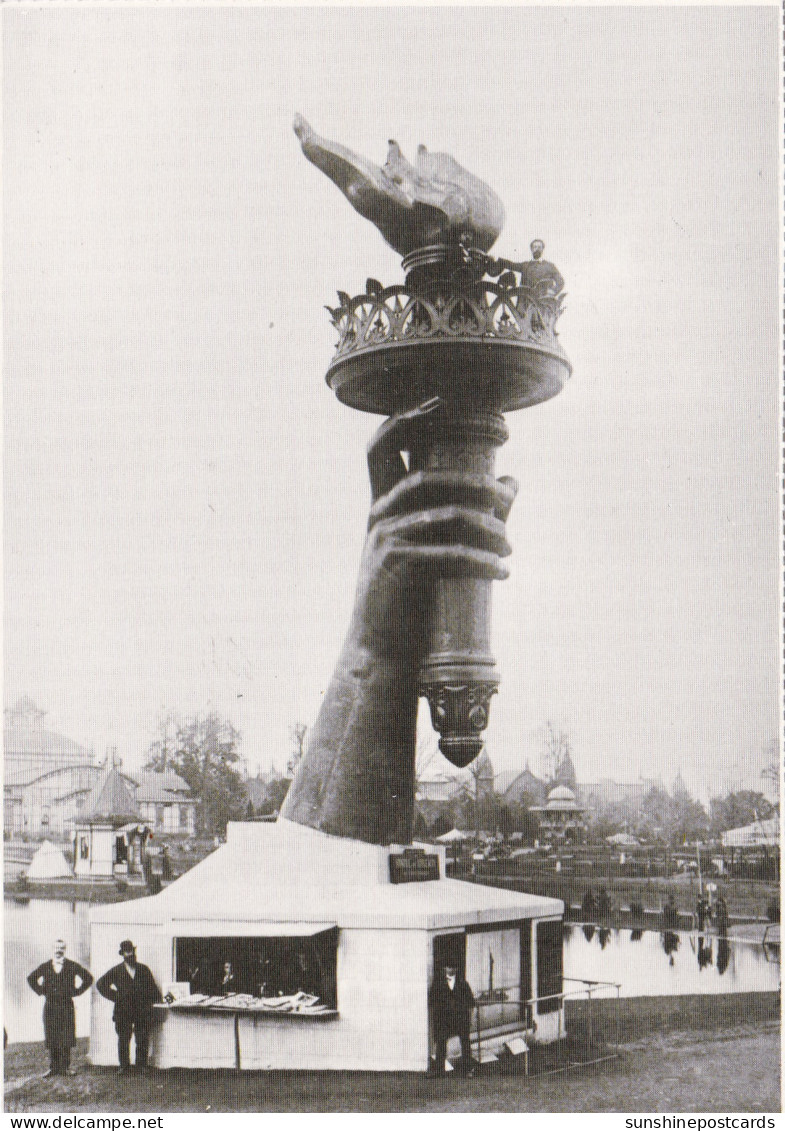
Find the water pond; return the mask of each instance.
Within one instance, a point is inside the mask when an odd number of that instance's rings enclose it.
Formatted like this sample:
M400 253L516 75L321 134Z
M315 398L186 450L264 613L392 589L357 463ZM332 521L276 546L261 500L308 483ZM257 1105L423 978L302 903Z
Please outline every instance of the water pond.
M683 933L636 932L625 929L600 929L568 925L565 932L564 963L565 977L622 983L622 996L651 996L700 993L719 993L778 989L780 979L779 952L757 945ZM4 1023L10 1042L42 1040L42 1002L28 989L26 975L50 956L53 940L61 935L68 944L68 956L88 966L89 958L89 904L32 899L25 903L4 899L5 951ZM89 1035L90 993L75 1000L77 1036ZM564 990L577 988L568 982Z
M621 983L620 996L661 996L778 990L780 982L779 948L690 932L661 932L568 925L565 931L564 958L565 976L589 980Z

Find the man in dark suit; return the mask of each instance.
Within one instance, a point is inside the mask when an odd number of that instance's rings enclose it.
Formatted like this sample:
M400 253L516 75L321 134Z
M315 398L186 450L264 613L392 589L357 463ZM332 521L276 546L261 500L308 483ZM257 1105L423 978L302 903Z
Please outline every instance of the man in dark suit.
M136 1051L135 1065L140 1070L147 1066L149 1039L153 1018L153 1005L163 999L149 967L137 961L134 944L129 940L124 940L120 945L121 963L107 971L95 985L101 995L114 1003L113 1019L118 1037L119 1072L127 1072L130 1068L130 1042L132 1033L135 1037Z
M469 1075L473 1069L470 1039L470 1023L475 1001L471 988L465 978L459 974L456 966L448 965L437 970L429 996L429 1004L435 1043L436 1075L444 1075L447 1040L456 1035L460 1038L461 1050L460 1071Z
M65 957L66 943L61 939L56 939L52 959L37 967L26 979L34 992L45 999L43 1014L45 1040L50 1059L50 1068L46 1076L60 1076L69 1074L71 1049L75 1043L75 1014L73 999L88 990L93 983L93 978L89 971L77 963Z
M535 239L531 244L532 259L523 264L521 268L521 284L547 296L554 296L560 293L564 287L564 280L555 265L542 259L545 243L539 239Z

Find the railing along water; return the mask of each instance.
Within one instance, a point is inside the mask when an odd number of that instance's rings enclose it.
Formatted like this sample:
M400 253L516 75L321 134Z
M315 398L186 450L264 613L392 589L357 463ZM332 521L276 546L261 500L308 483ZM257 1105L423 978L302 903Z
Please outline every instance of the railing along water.
M525 1076L530 1074L529 1056L534 1048L555 1052L556 1067L542 1066L535 1075L551 1075L616 1059L619 1055L619 1008L621 983L566 977L563 982L574 983L584 988L524 999L506 996L517 991L517 987L497 987L497 993L505 993L503 1004L511 1006L518 1006L521 1014L521 1024L510 1023L496 1030L495 1041L505 1035L504 1030L519 1036L522 1030L526 1033ZM586 1001L586 1036L583 1046L588 1055L585 1059L577 1058L575 1045L567 1048L568 1034L564 1026L564 1009L565 1001ZM595 1050L595 1029L592 1003L597 1001L597 991L615 991L614 1000L612 1039L603 1038L601 1046ZM536 1005L557 1001L557 1040L548 1044L538 1044L536 1037ZM478 1062L482 1063L483 1033L487 1044L491 1039L491 1029L482 1024L482 1011L499 1007L500 1000L476 1001L476 1028L473 1040ZM565 1063L565 1053L570 1055ZM591 1055L597 1051L601 1055Z

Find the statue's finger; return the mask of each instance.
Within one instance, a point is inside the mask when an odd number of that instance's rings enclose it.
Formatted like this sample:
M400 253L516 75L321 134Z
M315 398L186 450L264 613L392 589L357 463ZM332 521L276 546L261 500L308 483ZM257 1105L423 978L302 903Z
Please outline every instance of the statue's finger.
M390 445L381 443L368 448L367 459L373 501L386 496L407 473L407 468L399 449Z
M407 438L413 421L422 421L441 407L441 398L434 397L411 410L391 417L380 426L368 446L367 457L369 474L374 501L386 494L407 474L407 469L401 455L402 450L407 450Z
M508 516L519 489L519 484L512 476L502 476L496 481L499 488L500 488L497 505L495 507L495 514L502 522L506 522Z
M498 556L488 551L461 545L436 546L426 545L413 546L405 541L391 546L388 552L391 566L400 565L412 570L422 582L432 582L440 579L468 577L490 580L505 580L509 575L509 571Z
M397 514L408 513L425 509L430 506L456 503L495 513L510 507L513 496L508 486L487 475L446 470L442 471L420 471L411 473L397 483L373 504L370 514L370 526L381 519Z
M456 505L452 505L383 520L377 527L378 535L421 545L463 546L482 549L501 557L509 556L511 549L506 537L504 524L488 512L474 511Z

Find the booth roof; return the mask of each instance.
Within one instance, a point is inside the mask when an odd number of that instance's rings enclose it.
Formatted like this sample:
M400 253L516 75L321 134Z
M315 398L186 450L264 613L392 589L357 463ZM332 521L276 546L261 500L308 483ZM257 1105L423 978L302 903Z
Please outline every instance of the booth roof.
M334 925L347 928L429 929L560 915L564 909L560 900L491 888L453 879L391 884L387 874L389 849L330 836L281 820L273 824L241 824L230 827L230 840L157 896L123 903L99 905L91 911L91 922L116 925L149 924L208 934L233 933L230 924L245 924L253 934L264 935L264 924L309 924L320 929Z

